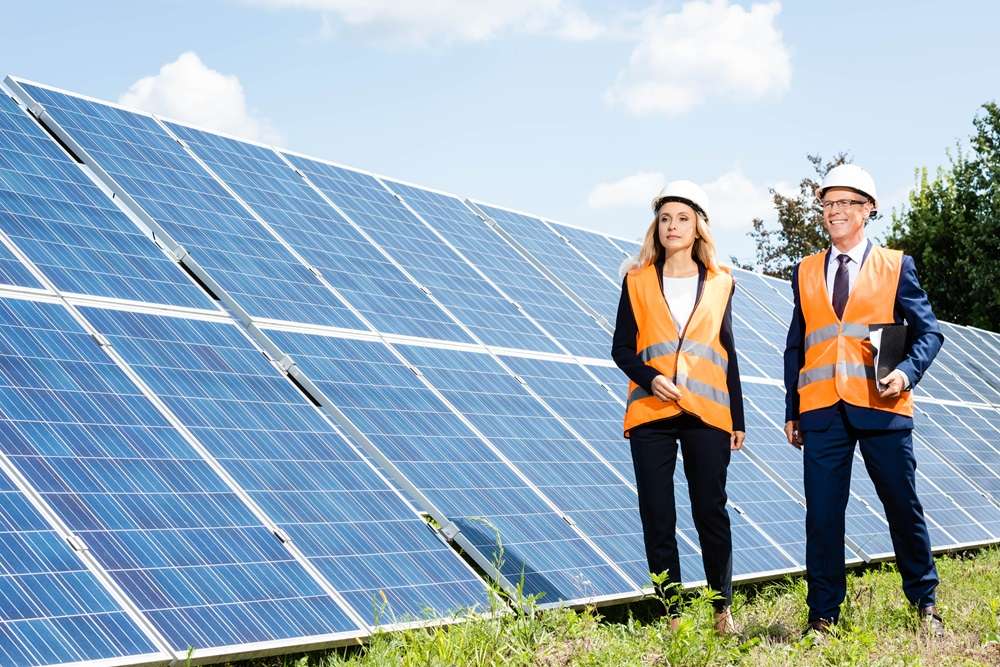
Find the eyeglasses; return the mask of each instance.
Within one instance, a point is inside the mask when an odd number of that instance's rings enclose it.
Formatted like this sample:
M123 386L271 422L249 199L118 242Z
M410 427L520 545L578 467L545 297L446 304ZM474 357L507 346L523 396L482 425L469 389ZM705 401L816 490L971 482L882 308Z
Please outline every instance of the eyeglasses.
M853 206L861 206L869 202L866 200L841 199L831 201L825 200L820 202L825 211L834 211L850 209Z

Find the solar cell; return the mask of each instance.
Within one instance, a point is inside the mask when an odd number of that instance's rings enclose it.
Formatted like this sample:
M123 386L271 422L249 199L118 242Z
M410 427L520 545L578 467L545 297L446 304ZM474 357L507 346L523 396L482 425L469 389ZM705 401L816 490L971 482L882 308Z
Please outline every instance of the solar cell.
M560 352L559 348L547 334L521 310L517 304L476 267L477 256L463 257L436 229L463 222L477 226L481 223L464 203L453 197L414 186L387 180L386 185L400 196L427 224L431 237L425 237L425 232L408 226L403 227L412 234L415 252L394 248L394 252L413 274L424 284L487 345L526 349L545 352Z
M286 378L271 365L234 324L109 310L86 309L85 314L110 341L129 364L236 481L368 623L388 624L443 616L488 602L482 581L448 547L435 537L416 513L332 427Z
M177 653L192 647L209 651L225 646L341 633L360 634L360 630L259 521L80 325L62 305L10 299L0 300L0 371L3 375L0 409L0 449L46 501Z
M83 160L103 171L149 216L148 223L163 229L187 251L208 274L252 316L352 328L363 326L333 293L260 224L151 117L30 84L21 86L84 151Z
M149 658L163 658L163 654L155 655L156 648L73 552L64 539L51 528L38 511L4 474L0 474L0 628L0 663L7 665L38 665L128 658L130 664L142 663ZM5 394L12 390L5 378L0 393ZM5 437L11 427L9 422L0 421Z
M604 596L621 596L632 592L625 580L564 519L499 453L484 442L401 359L382 343L267 329L267 335L296 362L308 378L318 386L329 403L339 409L432 505L420 508L429 511L437 508L445 520L453 522L487 563L499 563L499 569L511 586L523 582L524 595L541 595L542 604Z

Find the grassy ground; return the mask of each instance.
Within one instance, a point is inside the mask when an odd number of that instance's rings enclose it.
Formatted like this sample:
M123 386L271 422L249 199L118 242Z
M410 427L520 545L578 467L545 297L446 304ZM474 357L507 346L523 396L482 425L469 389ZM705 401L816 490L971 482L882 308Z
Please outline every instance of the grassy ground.
M916 620L901 593L898 574L891 565L851 573L840 625L834 635L819 642L799 638L806 619L805 584L800 577L753 587L737 587L733 610L742 633L736 638L719 638L712 630L712 608L705 594L689 602L680 628L673 632L658 612L663 607L656 601L608 609L537 611L484 620L474 620L442 628L378 635L362 648L271 658L243 663L238 667L309 667L406 665L549 665L832 665L1000 665L1000 548L937 559L942 583L938 590L938 604L949 630L945 639L933 640L919 633Z

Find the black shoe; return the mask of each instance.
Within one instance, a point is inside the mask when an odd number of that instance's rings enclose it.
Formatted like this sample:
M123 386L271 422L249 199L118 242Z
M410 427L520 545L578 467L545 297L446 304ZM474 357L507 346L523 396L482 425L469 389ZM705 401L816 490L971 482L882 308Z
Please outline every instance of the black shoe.
M931 604L923 607L918 610L918 614L923 630L932 637L939 638L944 636L945 630L942 618L937 612L935 605Z
M821 618L809 621L807 626L801 635L804 637L811 635L818 636L824 636L832 633L835 623L834 619Z

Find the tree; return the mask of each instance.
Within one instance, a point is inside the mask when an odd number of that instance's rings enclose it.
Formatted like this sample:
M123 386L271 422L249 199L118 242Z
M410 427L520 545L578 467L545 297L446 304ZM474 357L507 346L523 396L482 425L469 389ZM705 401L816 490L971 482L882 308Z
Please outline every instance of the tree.
M767 229L763 220L759 218L753 220L753 230L749 233L756 246L756 267L742 266L751 270L756 269L774 277L790 279L794 266L804 257L828 246L829 241L822 222L822 209L815 195L815 190L830 169L850 161L846 153L837 153L831 161L825 161L818 155L807 155L815 176L804 177L799 184L799 194L794 197L784 196L773 189L769 191L777 213L778 229Z
M926 168L918 170L916 185L901 211L895 214L886 244L913 256L921 282L939 318L994 330L1000 329L1000 195L1000 107L995 103L986 103L973 121L975 132L966 151L959 148L948 154L949 166L938 169L935 178L929 179Z

